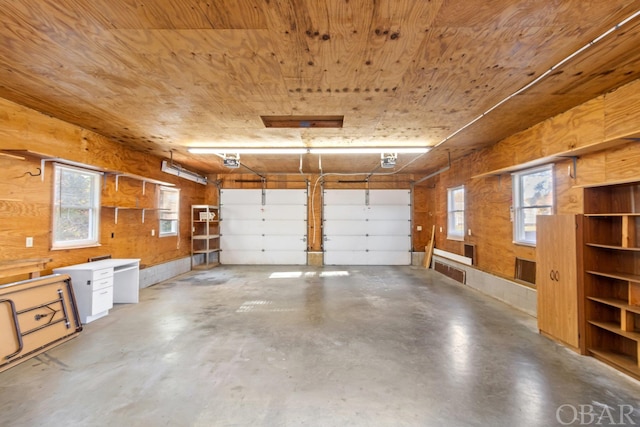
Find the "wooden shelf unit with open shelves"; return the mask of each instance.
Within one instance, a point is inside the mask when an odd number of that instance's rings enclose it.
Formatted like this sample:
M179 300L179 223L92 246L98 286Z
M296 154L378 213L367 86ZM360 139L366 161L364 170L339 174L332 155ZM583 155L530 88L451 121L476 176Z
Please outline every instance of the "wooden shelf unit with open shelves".
M191 257L192 269L197 268L208 268L219 264L218 253L220 250L219 211L218 206L210 205L192 205L191 210L191 228L192 232L191 239ZM204 263L194 263L195 257L201 254L204 258Z
M586 187L584 195L585 216L584 223L584 283L586 330L586 349L591 355L640 380L640 181L621 184Z

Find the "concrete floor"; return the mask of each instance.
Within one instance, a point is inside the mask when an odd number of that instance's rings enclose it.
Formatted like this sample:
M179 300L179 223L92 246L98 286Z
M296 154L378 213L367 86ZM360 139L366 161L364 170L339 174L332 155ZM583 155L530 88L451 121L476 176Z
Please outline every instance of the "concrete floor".
M416 267L354 267L348 268L223 266L207 271L198 271L142 290L140 304L117 305L108 316L87 325L80 336L0 374L0 425L5 426L526 426L640 424L640 383L588 357L580 356L537 334L535 319L431 271Z

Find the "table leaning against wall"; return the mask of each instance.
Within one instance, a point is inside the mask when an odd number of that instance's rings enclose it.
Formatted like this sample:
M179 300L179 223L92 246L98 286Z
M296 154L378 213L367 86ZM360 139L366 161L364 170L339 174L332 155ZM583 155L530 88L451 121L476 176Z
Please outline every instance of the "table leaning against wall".
M81 323L86 324L105 316L108 314L114 303L137 303L139 296L139 267L140 259L118 259L114 258L57 268L52 271L57 274L66 274L70 276L78 307Z

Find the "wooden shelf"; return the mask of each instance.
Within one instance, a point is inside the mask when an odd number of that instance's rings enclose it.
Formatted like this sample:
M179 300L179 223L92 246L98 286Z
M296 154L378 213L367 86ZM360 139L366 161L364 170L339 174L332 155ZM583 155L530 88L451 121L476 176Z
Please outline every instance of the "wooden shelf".
M588 351L590 353L596 358L604 362L637 378L640 378L640 367L634 358L630 356L602 349L589 348Z
M633 282L640 282L640 275L636 275L627 273L613 272L605 272L599 271L587 270L586 273L595 275L605 277L628 281Z
M118 222L118 212L121 210L139 210L143 213L141 219L143 224L145 221L145 211L164 211L170 209L156 208L150 208L134 207L120 206L106 205L101 206L104 208L115 209L114 216L114 223L117 224Z
M617 137L612 139L596 142L577 148L560 152L546 156L530 161L493 170L473 176L472 179L501 175L506 173L510 173L549 163L556 162L578 157L587 154L611 148L629 143L636 134L625 137ZM609 185L607 184L587 184L582 186L574 186L574 188L579 187L587 187ZM632 179L614 183L625 183L629 182L640 181L640 177Z
M640 252L640 248L636 247L626 247L614 245L608 245L593 243L586 243L586 246L599 248L613 250L635 251L636 251Z
M213 249L203 250L194 250L193 253L196 254L207 254L217 252L221 251L220 250L219 248L211 248Z
M625 300L613 298L588 297L589 300L604 304L638 314L640 314L640 306L629 305Z
M636 217L640 216L640 213L606 213L602 214L584 214L585 217L592 217L596 218L601 217L599 218L616 217L626 217L624 216L632 217Z
M217 234L213 235L195 235L194 234L193 239L199 240L202 240L218 238L221 236Z
M119 175L144 182L147 182L167 186L176 186L174 184L130 173L118 171L74 161L43 153L27 150L3 150L1 151L15 157L27 156L37 158L41 160L42 171L44 171L44 165L46 161L55 162L97 171L116 176L116 184ZM42 180L44 180L44 173L41 172Z
M608 331L624 337L637 342L640 342L640 332L627 331L623 331L617 323L611 322L607 322L591 320L587 323Z

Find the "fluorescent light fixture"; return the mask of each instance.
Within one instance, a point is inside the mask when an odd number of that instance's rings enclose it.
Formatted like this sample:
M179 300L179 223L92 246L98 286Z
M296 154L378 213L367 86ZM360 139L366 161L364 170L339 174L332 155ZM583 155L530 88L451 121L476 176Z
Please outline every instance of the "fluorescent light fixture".
M228 153L247 154L306 154L309 150L306 148L300 148L286 147L280 148L276 147L264 148L252 148L244 147L246 148L232 147L219 147L221 148L212 147L202 148L194 147L187 150L193 154L224 154Z
M193 154L215 154L221 156L227 153L248 154L304 154L308 153L315 154L368 154L393 153L421 154L430 151L430 147L347 147L305 148L283 147L248 148L232 147L194 147L187 150Z
M310 148L309 151L312 154L370 154L393 153L409 153L419 154L428 152L431 149L427 147L346 147L344 148Z
M207 178L196 173L183 168L183 167L178 164L171 162L172 161L163 160L161 170L166 173L186 179L203 185L207 185Z

